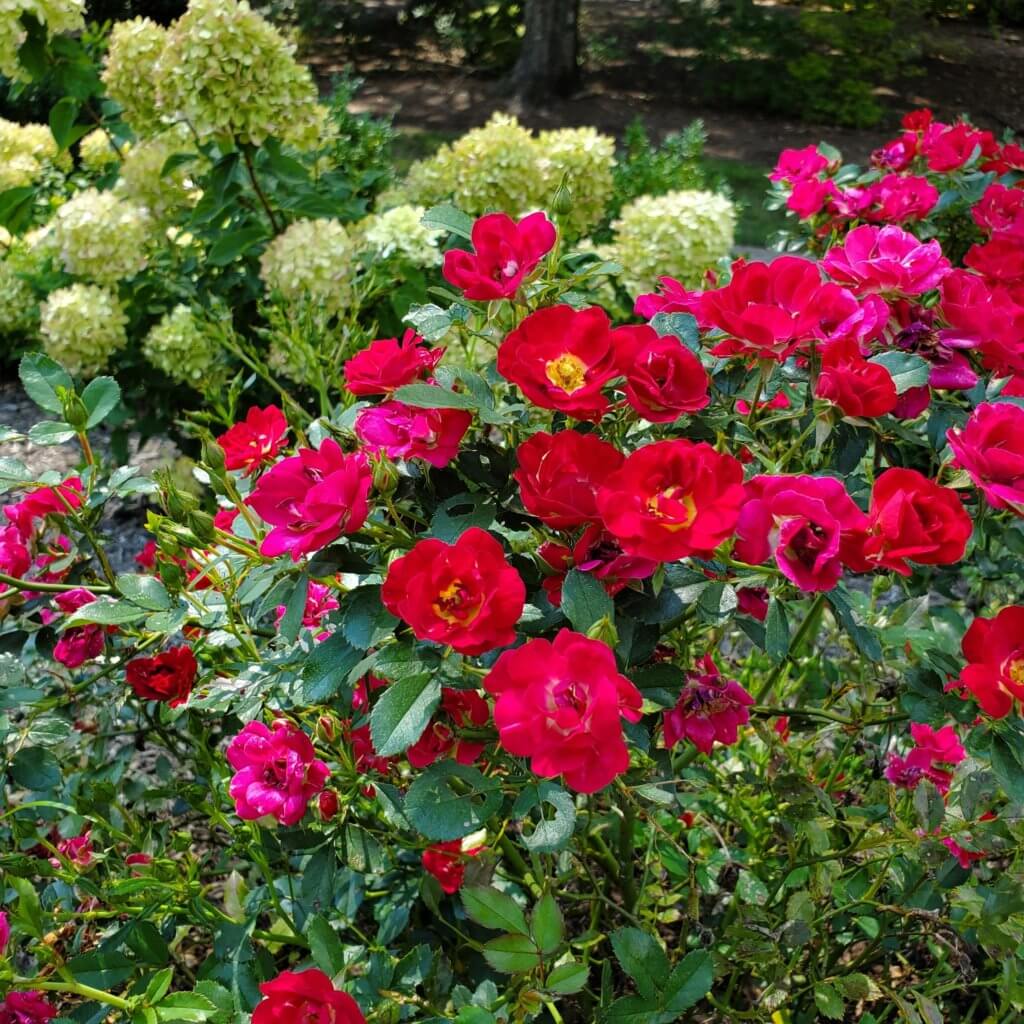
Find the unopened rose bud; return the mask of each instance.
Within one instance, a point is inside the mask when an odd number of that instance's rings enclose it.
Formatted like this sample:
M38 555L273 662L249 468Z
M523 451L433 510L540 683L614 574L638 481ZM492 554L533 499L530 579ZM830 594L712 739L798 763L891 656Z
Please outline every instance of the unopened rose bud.
M323 790L318 797L318 808L321 819L325 821L330 821L337 815L339 808L339 801L337 793L332 790Z
M215 542L215 526L213 517L201 510L188 513L186 520L188 527L201 541L204 546L209 546Z
M566 216L572 211L573 205L573 199L572 192L569 186L569 178L568 174L563 174L561 181L553 196L551 204L552 212L559 216Z
M333 715L325 714L319 717L314 730L316 738L329 743L334 741L339 733L339 726L337 720Z
M204 442L203 451L203 463L216 473L224 471L225 467L225 454L223 448L215 441L211 439Z
M374 461L372 472L373 489L378 494L386 496L394 492L397 488L400 477L397 469L393 463L383 457Z
M588 638L600 641L613 648L617 646L619 639L616 627L608 616L605 616L596 622L588 629L586 634Z
M79 396L73 391L63 391L60 396L64 418L76 431L81 432L85 430L89 415L89 411Z

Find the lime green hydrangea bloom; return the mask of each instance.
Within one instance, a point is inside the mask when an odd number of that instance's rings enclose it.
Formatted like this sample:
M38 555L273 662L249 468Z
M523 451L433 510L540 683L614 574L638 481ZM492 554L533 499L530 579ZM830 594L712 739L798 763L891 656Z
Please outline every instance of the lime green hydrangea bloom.
M26 32L22 20L23 15L30 15L43 26L49 35L78 31L84 28L85 0L0 0L0 73L12 79L28 78L18 60L18 52L26 37Z
M317 92L311 73L294 59L294 47L267 21L242 0L193 0L187 12L169 29L167 42L156 65L157 105L166 122L187 120L202 140L232 138L242 143L260 144L269 136L275 136L302 148L314 148L318 144L322 117L317 102Z
M194 160L180 164L165 174L161 173L170 157L193 152L192 140L185 126L178 125L133 146L123 160L119 179L114 191L123 198L146 207L157 221L164 222L177 212L194 204L201 194L193 178L202 166L202 158L196 155Z
M589 126L541 132L537 140L541 177L540 190L533 205L550 210L554 195L565 176L572 198L571 210L561 221L567 233L574 237L585 234L601 221L613 193L614 139Z
M659 196L642 196L623 207L619 218L611 224L614 235L612 243L602 249L603 255L621 264L624 269L620 280L632 295L653 290L659 276L671 276L691 287L698 286L705 270L730 253L736 225L736 209L729 199L719 194L703 191L678 191Z
M271 242L261 258L261 277L269 289L277 292L288 301L310 300L324 305L330 313L338 312L349 304L351 293L351 282L354 275L354 248L349 234L339 221L326 219L296 221Z
M443 230L431 228L422 223L425 207L405 204L370 216L361 221L357 228L365 247L373 252L379 259L387 259L393 256L403 257L416 266L425 268L439 266L443 260L439 245L444 234Z
M32 269L31 260L24 245L14 243L6 250L4 258L0 260L0 336L26 334L34 326L38 305L34 291L23 275Z
M111 284L132 276L144 268L153 230L152 220L145 208L120 198L112 192L90 188L80 191L58 210L54 223L54 234L64 268L69 273L103 284Z
M203 323L187 305L179 304L162 318L149 332L143 342L143 352L151 364L169 376L184 383L194 384L207 376L216 359L217 349L205 330Z
M116 23L111 33L102 78L108 94L123 108L123 117L138 136L144 137L161 129L161 116L157 101L157 78L155 74L156 64L167 42L167 30L148 18L138 17L133 19Z
M127 318L114 292L101 286L76 283L51 293L41 308L40 323L44 351L74 375L93 376L106 366L112 354L127 344L126 328Z
M83 137L79 144L79 155L83 166L88 170L95 172L101 171L117 163L120 158L118 153L106 132L98 128ZM122 147L122 152L128 149L129 144L125 143Z
M0 191L10 188L32 185L41 177L48 166L53 166L63 171L71 170L72 162L69 154L60 152L48 126L40 124L19 124L0 118Z

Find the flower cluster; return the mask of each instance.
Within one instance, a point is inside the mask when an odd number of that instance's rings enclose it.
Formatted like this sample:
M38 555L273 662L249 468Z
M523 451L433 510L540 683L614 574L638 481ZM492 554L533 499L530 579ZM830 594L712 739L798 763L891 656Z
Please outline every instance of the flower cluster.
M327 219L297 220L269 245L261 258L261 277L269 289L278 293L286 300L294 302L306 300L322 304L330 312L337 312L347 305L350 292L354 246L349 234L339 221Z
M550 207L557 190L564 180L571 195L571 209L562 218L563 229L571 237L580 237L601 221L613 191L614 139L589 126L539 132L535 145L539 154L538 167L544 192L536 196L536 205Z
M22 19L26 15L32 17L51 35L78 31L84 28L85 0L5 0L0 7L0 73L15 80L25 76L18 59L18 52L27 37Z
M160 130L162 120L157 98L158 79L155 73L156 63L167 42L167 30L149 18L139 17L115 23L111 32L102 78L107 93L122 107L122 115L138 136L143 137Z
M9 248L0 260L0 332L11 337L28 332L33 325L37 306L34 292L32 287L25 278L25 255L23 246Z
M47 167L53 165L65 170L70 169L70 159L67 153L60 154L49 127L39 124L19 124L0 118L0 191L31 185L41 177Z
M216 348L202 322L188 305L180 304L162 318L146 335L142 344L143 352L151 364L169 376L184 383L195 383L208 374L216 359Z
M66 367L71 373L87 376L97 373L106 366L112 354L127 345L127 317L115 294L105 287L76 283L51 293L40 309L40 328L46 353Z
M82 165L88 170L94 172L101 172L118 163L120 159L119 153L107 132L102 129L95 129L80 140L79 145L79 155ZM130 148L128 143L121 143L122 151Z
M198 155L192 160L179 163L165 174L164 169L169 159L190 153L193 147L185 126L179 125L136 143L125 153L115 191L119 195L146 208L157 221L164 222L196 201L201 193L193 177L203 168L203 161Z
M733 203L725 196L705 191L678 191L659 196L642 196L625 205L611 226L615 236L611 244L601 248L601 254L623 266L622 283L633 294L653 288L659 275L670 276L690 286L697 285L707 269L728 255L734 240L736 213Z
M378 259L401 258L416 266L426 268L438 266L442 259L439 246L444 233L441 229L430 228L421 222L426 209L421 206L403 204L371 215L360 222L357 228L361 242L374 253Z
M145 267L152 226L147 212L144 208L118 197L115 193L88 188L79 192L58 210L54 223L54 243L59 249L59 256L67 272L99 284L112 284L134 275Z

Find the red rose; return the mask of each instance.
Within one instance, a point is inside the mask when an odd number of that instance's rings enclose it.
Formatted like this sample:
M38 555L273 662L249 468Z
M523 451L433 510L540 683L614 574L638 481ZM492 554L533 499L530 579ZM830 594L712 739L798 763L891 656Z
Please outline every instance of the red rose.
M300 449L295 456L283 459L261 478L246 502L273 528L261 544L260 553L271 558L289 551L294 561L329 544L343 534L355 533L361 528L368 514L367 499L371 484L371 472L365 456L360 453L345 455L336 441L328 437L322 441L319 449Z
M894 380L884 366L870 362L864 358L856 341L849 339L831 342L822 348L821 371L815 391L816 397L829 401L839 407L845 416L871 418L892 412L899 400Z
M1008 236L997 236L983 244L975 244L968 251L963 260L964 264L991 280L1008 284L1019 284L1024 282L1024 246L1019 238Z
M57 1016L57 1012L40 991L10 991L0 1005L0 1024L43 1024Z
M471 239L475 253L455 249L445 252L443 270L444 278L462 291L467 299L486 301L513 297L523 282L555 244L557 235L555 227L543 212L536 212L516 221L504 213L488 214L477 219L471 231Z
M573 430L565 430L553 435L540 431L518 446L516 451L519 467L513 475L519 486L523 504L527 511L555 529L563 530L599 520L595 495L600 481L622 465L625 456L611 445L592 434L581 434Z
M263 409L251 406L244 420L234 425L216 440L224 451L225 467L229 470L244 470L245 475L250 475L260 467L272 461L283 447L288 429L288 423L282 411L275 406L271 405Z
M634 327L611 328L608 316L601 308L593 307L578 311L566 304L539 309L529 316L505 338L498 350L497 369L504 378L520 387L527 399L542 408L558 410L578 419L599 420L610 404L601 390L612 378L619 375L638 345L642 328Z
M1024 702L1024 606L1011 606L1003 609L992 619L976 618L962 640L962 651L969 664L961 671L959 684L973 695L987 715L999 719L1010 714L1016 701Z
M690 291L676 279L665 276L658 279L658 292L637 295L634 306L634 314L650 321L658 312L669 313L684 312L694 316L700 329L707 329L708 325L702 320L701 309L702 290ZM709 270L708 274L713 284L715 275Z
M387 394L402 386L429 375L444 353L444 349L432 349L426 346L422 338L409 328L401 339L378 339L345 363L343 370L349 392L359 396Z
M186 644L168 650L153 657L133 659L126 667L127 682L141 699L166 702L172 707L178 706L188 699L197 675L197 661L191 649Z
M698 357L678 339L670 336L660 337L649 327L637 328L637 334L644 340L642 345L634 354L625 371L626 382L625 395L632 408L650 422L672 422L685 413L697 412L709 403L709 379Z
M863 546L863 555L867 568L887 568L906 576L911 575L910 561L922 564L953 564L962 558L972 531L972 522L956 491L943 487L913 469L892 468L878 476L872 491L868 531Z
M1019 516L1024 516L1024 408L1012 403L983 403L976 408L961 431L951 429L946 435L955 457L954 462L965 470L993 507L999 509L1010 509Z
M406 459L421 458L435 467L443 468L458 456L460 442L472 423L472 414L464 410L444 408L426 408L414 407L392 400L364 410L357 416L354 426L355 434L368 450L385 452L391 459Z
M597 505L607 530L618 539L626 553L659 561L671 561L712 551L733 533L744 498L742 465L734 457L716 452L710 445L682 440L665 440L645 446L628 456L622 466L608 476L598 492Z
M632 683L618 672L612 650L602 643L563 628L553 641L534 639L520 647L504 652L484 680L484 687L497 698L493 714L503 748L514 755L531 758L531 771L545 779L562 774L568 787L583 793L597 792L629 767L629 755L623 735L621 718L636 722L641 716L641 696Z
M823 283L818 264L806 259L788 256L774 260L771 264L737 262L733 264L733 276L729 284L719 289L705 292L701 302L701 313L706 321L730 336L710 350L717 356L743 355L783 361L803 343L813 337L819 327L819 317L815 307L815 298Z
M464 881L466 866L466 858L476 856L483 847L477 847L463 852L463 840L458 839L432 845L423 852L421 860L424 868L438 880L443 891L448 894L453 894L460 889Z
M868 519L851 499L841 481L832 477L794 476L756 476L746 486L746 498L737 527L738 540L735 549L735 557L747 563L762 564L773 554L782 573L805 592L824 591L836 587L843 570L843 552L853 539L861 537Z
M315 968L299 972L283 971L273 980L259 985L263 998L252 1013L252 1024L355 1024L365 1024L365 1018L355 1000L346 993L336 989L327 975Z
M507 563L500 543L486 531L473 527L463 533L453 545L434 539L421 540L408 553L391 564L380 596L388 610L408 623L418 638L452 646L459 653L475 655L512 643L515 638L515 627L525 604L525 587L517 572Z
M459 763L472 764L484 749L484 744L459 738L453 729L487 725L490 715L487 704L476 691L444 688L439 712L431 721L427 728L417 741L406 750L406 756L412 767L423 768L450 754Z
M659 566L656 561L624 553L618 540L599 524L592 524L583 533L572 550L549 542L541 545L537 553L557 573L543 580L543 587L553 605L560 605L562 585L566 573L574 566L600 580L608 594L613 597L633 581L651 576Z

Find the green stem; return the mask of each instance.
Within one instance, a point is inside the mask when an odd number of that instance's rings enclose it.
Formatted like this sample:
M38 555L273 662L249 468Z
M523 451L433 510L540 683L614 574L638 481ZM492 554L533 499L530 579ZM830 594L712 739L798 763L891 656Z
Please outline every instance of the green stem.
M820 610L824 605L827 596L822 592L817 595L792 640L787 657L781 660L769 675L759 689L752 694L755 705L760 705L772 689L817 622Z
M31 979L16 978L13 983L17 988L68 993L107 1004L126 1011L131 1009L133 1004L129 1000L77 982L66 982L42 981Z
M8 585L16 590L31 592L35 591L45 593L60 593L80 589L84 585L80 583L72 584L45 583L22 580L0 572L0 582ZM88 588L95 593L111 593L112 587L102 585L89 585Z

